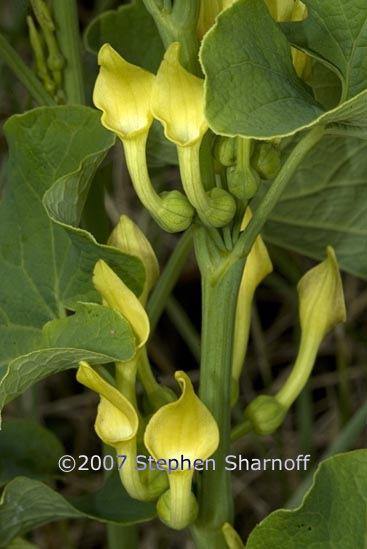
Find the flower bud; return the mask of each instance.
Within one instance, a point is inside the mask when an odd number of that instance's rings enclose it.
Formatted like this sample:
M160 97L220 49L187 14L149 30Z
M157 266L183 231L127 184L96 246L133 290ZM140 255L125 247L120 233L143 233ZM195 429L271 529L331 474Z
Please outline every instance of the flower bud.
M150 243L144 234L136 224L126 215L122 215L118 223L112 232L108 240L108 244L117 248L125 253L136 256L141 260L144 266L146 276L143 291L140 297L141 304L145 304L149 293L159 276L159 266L157 258L153 249Z
M142 305L136 296L103 260L99 260L96 264L94 269L93 280L94 285L97 290L102 296L104 301L108 306L121 314L130 323L136 337L137 343L137 348L141 348L146 342L148 338L150 329L148 317Z
M231 524L227 522L222 526L222 530L228 549L245 549L245 547L239 535L234 529Z
M239 199L242 200L250 200L257 192L260 180L258 173L250 167L243 168L238 166L234 166L227 169L227 177L228 187L231 193Z
M271 180L275 178L279 171L281 166L280 154L278 150L276 149L272 143L261 142L256 145L255 150L251 158L251 164L252 166L260 176L263 180Z
M298 355L294 366L288 378L276 397L281 404L289 408L301 391L308 380L314 364L320 344L327 333L338 323L345 320L346 314L342 284L334 250L328 246L327 251L327 258L321 263L309 271L303 276L298 285L299 303L299 312L301 328L301 340Z
M215 141L214 148L214 156L217 161L223 166L227 167L234 166L236 162L236 151L237 147L236 142L236 138L231 138L223 136L217 136Z

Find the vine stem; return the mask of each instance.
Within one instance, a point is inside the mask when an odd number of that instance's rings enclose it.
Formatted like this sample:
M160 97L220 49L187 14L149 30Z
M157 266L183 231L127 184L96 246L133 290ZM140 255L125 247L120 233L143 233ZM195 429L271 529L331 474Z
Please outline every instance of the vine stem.
M178 242L161 275L152 293L147 306L147 311L149 316L151 333L153 332L165 307L167 300L175 285L187 260L189 254L192 248L192 230L190 227L182 236Z
M191 530L197 549L203 549L209 547L213 549L223 549L227 547L221 528L225 522L231 523L233 519L233 503L230 473L226 469L226 457L230 452L231 406L231 385L235 318L239 287L246 258L272 210L303 159L324 134L324 128L316 127L311 130L297 143L256 210L247 228L239 237L232 250L224 252L210 235L210 231L204 228L195 231L195 251L202 277L202 351L200 373L200 398L212 413L218 425L220 436L219 446L213 457L215 464L215 470L203 471L198 490L199 512L198 518Z
M218 277L213 275L213 265L210 260L211 253L210 246L205 250L205 244L208 239L195 239L195 246L202 278L202 354L200 370L200 398L212 413L218 425L220 437L219 447L212 457L215 463L215 470L203 471L198 495L199 507L199 517L192 530L197 549L208 547L212 549L225 549L226 545L221 529L222 525L233 520L233 503L230 474L225 467L225 458L230 452L231 400L232 358L235 318L238 292L245 262L245 258L240 259Z
M5 37L0 32L0 57L8 66L22 83L39 106L55 106L56 104L54 100L47 92L32 70L26 65L16 51L9 43Z
M270 214L301 162L312 148L321 140L325 133L325 128L322 126L317 126L305 134L295 146L281 168L277 176L271 184L267 192L259 205L255 211L245 231L243 231L226 262L222 264L221 270L217 271L219 276L223 270L228 269L230 265L243 256L247 256Z
M75 0L62 0L53 3L54 9L54 14L57 32L57 36L60 47L66 63L63 73L64 75L64 87L68 104L85 104L84 82L83 75L81 57L81 48L77 4Z

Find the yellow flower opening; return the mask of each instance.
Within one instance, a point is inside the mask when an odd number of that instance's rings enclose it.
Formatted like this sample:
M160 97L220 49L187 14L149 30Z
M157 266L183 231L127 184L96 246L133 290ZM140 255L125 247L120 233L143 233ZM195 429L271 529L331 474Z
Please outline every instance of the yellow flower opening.
M184 146L191 145L201 140L208 127L204 114L204 80L193 75L183 68L179 61L180 44L176 42L170 45L159 68L153 87L151 107L154 117L162 123L166 137L177 145Z
M79 365L77 376L79 382L100 395L100 402L98 406L95 424L95 430L99 438L106 444L113 447L118 455L126 456L126 460L119 471L121 481L130 496L139 500L146 501L156 499L167 488L167 481L163 473L155 471L150 475L141 476L136 469L137 447L137 436L139 424L139 419L136 411L130 401L115 388L102 378L88 363L83 361Z
M106 381L86 362L82 361L79 366L77 377L77 381L100 395L101 399L98 409L95 425L96 433L103 442L111 446L115 447L123 442L132 440L136 435L138 428L138 417L134 408L128 400L114 387Z
M195 393L190 378L183 371L176 371L175 376L182 390L182 395L178 400L162 407L154 414L147 426L144 437L144 441L148 450L155 459L163 458L167 460L171 458L177 459L182 455L191 460L200 459L205 460L217 449L219 442L219 431L213 416Z
M346 314L342 284L334 249L327 247L327 258L321 263L309 271L303 276L298 285L299 301L299 312L301 328L301 340L298 355L292 371L281 390L277 393L276 398L281 405L288 408L298 396L308 379L314 364L320 344L327 333L338 323L346 320Z
M179 371L174 374L182 390L182 395L176 402L165 405L156 412L147 425L144 437L144 443L150 453L156 460L161 459L169 460L176 459L179 464L182 457L192 463L196 460L205 460L217 449L219 442L219 433L217 425L211 413L195 394L191 381L185 372ZM197 503L191 489L193 468L189 469L186 461L183 469L172 470L168 475L168 479L170 488L159 499L157 505L158 514L163 522L175 529L183 529L195 520L198 509Z
M327 258L321 263L309 271L303 276L298 285L300 322L302 331L312 332L318 335L321 341L330 329L340 322L345 321L346 317L346 312L342 284L335 253L332 247L327 247Z
M122 58L109 44L104 44L99 51L98 58L100 69L95 85L93 96L93 101L96 107L103 111L102 123L105 127L118 135L121 140L128 139L142 133L147 133L153 120L150 108L150 98L155 76L142 68L129 63Z

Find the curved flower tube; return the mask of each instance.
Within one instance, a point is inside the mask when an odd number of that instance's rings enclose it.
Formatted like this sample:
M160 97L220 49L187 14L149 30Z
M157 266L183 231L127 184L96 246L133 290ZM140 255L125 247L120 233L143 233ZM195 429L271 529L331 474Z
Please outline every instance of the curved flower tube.
M137 370L141 368L145 375L141 378L144 388L153 405L171 402L173 398L171 391L158 383L151 371L145 347L150 331L149 319L141 302L135 295L103 260L99 260L96 264L93 277L94 286L101 295L105 304L117 311L127 319L131 325L136 338L136 355L129 361L116 363L116 379L118 388L129 400L138 411L135 391Z
M282 422L285 415L304 387L311 373L317 354L320 345L325 336L336 324L345 320L346 314L342 284L334 250L328 246L327 251L327 258L321 263L306 273L301 279L298 285L299 301L299 310L301 329L301 341L296 361L292 370L284 385L275 396L260 395L249 404L245 411L245 417L251 424L254 431L260 434L268 434L276 430Z
M300 347L295 365L283 388L277 393L277 400L284 406L289 407L297 397L303 388L311 372L320 345L325 336L337 323L345 321L346 317L346 312L342 284L334 249L329 246L327 250L327 258L321 263L306 273L298 283L300 325L302 333Z
M130 323L136 338L136 355L129 361L116 363L116 379L119 390L127 397L137 410L136 396L135 389L138 364L140 353L148 340L150 329L148 316L142 304L136 296L103 260L99 260L96 264L94 269L93 280L94 286L101 295L105 304L120 313Z
M119 472L121 481L127 491L133 498L145 501L156 499L166 487L167 482L163 474L152 470L152 477L143 479L136 469L137 443L137 435L139 423L138 416L134 408L127 398L100 376L88 363L83 361L79 366L77 377L77 381L99 394L100 398L95 425L95 430L100 439L106 444L115 448L117 455L126 456L125 461Z
M219 433L217 425L213 417L207 408L195 394L190 378L183 371L177 371L174 376L182 388L182 395L176 402L165 405L153 415L146 428L144 438L145 445L150 453L155 459L176 460L180 464L182 458L189 460L191 464L196 460L204 460L214 453L219 443ZM192 479L194 470L187 461L183 463L187 468L172 470L168 473L169 489L160 498L156 507L161 520L174 529L183 529L195 520L197 512L197 504L191 489Z
M177 146L182 183L187 197L196 210L203 223L209 226L220 227L230 222L234 215L236 207L233 197L223 189L215 188L207 192L204 188L201 177L199 156L201 141L208 128L207 122L204 114L204 80L197 77L185 70L179 62L180 44L176 42L170 45L159 68L153 87L151 104L154 117L162 123L166 137Z
M116 133L123 143L127 166L136 192L140 200L156 221L163 229L169 232L184 231L191 223L194 212L186 197L177 191L172 191L158 196L149 177L146 160L146 143L150 127L153 121L150 105L150 98L155 78L153 74L124 60L109 44L104 44L99 52L98 59L100 70L94 89L93 98L95 106L103 111L101 121L106 128Z
M258 236L247 258L240 285L236 310L233 356L232 377L233 388L232 399L232 406L237 401L239 380L242 370L244 361L246 354L250 330L251 312L252 303L255 291L257 287L267 275L271 273L273 269L272 263L262 238ZM240 230L244 230L252 216L250 209L247 207Z

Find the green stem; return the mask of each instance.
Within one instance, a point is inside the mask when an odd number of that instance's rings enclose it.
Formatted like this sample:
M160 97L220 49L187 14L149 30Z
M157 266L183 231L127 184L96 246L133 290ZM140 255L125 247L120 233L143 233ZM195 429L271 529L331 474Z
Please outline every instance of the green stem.
M85 104L84 84L81 57L81 45L77 7L76 0L58 0L53 3L58 42L59 42L61 50L66 62L64 70L64 87L68 104Z
M240 257L247 256L271 212L302 161L313 147L318 143L325 133L325 128L317 126L305 135L296 145L284 163L277 176L271 184L267 192L260 203L247 227L238 240L232 253L228 258L227 262L223 263L222 269L226 270L230 264L236 262Z
M199 515L193 533L198 549L209 547L213 549L224 549L226 545L221 529L224 522L231 522L233 518L233 503L230 473L225 470L225 459L230 449L231 389L232 358L235 317L238 293L244 265L244 258L232 264L230 268L222 271L221 276L215 276L215 269L222 260L220 254L215 257L214 262L210 261L213 252L207 239L196 238L195 248L202 277L202 358L200 372L200 398L212 413L218 425L220 436L220 445L213 457L217 466L214 471L203 471L198 495L199 503Z
M8 66L22 83L36 102L41 106L43 105L50 106L55 106L56 104L52 97L47 92L41 83L33 72L23 61L14 49L8 42L4 36L0 33L0 57Z
M164 309L168 298L174 287L188 258L192 248L192 230L190 227L182 236L178 242L172 254L167 263L165 268L156 285L147 305L147 311L149 316L151 332L153 332Z
M192 73L198 75L202 75L198 57L199 43L196 32L197 21L199 14L199 0L175 0L173 8L167 9L162 8L156 0L143 0L146 8L153 18L155 22L166 50L172 42L180 42L182 47L181 56L183 65Z

